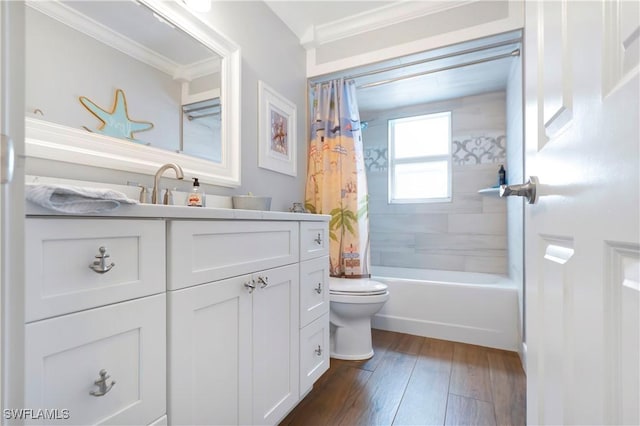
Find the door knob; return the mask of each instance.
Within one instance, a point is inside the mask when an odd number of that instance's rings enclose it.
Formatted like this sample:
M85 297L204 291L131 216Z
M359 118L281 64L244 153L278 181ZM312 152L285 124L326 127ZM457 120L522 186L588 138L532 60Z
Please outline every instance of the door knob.
M524 196L527 200L529 204L535 204L537 201L537 193L536 188L539 183L539 179L535 176L531 176L528 181L524 184L508 185L501 185L499 191L500 197L515 196Z

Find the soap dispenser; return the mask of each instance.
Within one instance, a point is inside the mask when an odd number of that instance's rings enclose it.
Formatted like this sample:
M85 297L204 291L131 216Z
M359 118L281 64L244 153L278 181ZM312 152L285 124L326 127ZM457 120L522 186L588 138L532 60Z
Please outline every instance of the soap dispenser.
M506 172L503 165L500 165L500 167L498 171L498 185L506 185Z
M204 193L199 184L198 178L193 178L194 182L191 191L187 197L187 206L204 207Z

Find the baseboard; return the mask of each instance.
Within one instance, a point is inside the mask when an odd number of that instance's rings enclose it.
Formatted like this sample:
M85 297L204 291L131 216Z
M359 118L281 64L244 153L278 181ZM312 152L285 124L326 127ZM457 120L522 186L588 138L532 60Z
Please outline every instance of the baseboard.
M450 323L445 323L393 316L385 315L375 315L372 320L372 326L373 328L415 335L476 345L518 352L517 336L513 335L507 331L503 330L483 328Z

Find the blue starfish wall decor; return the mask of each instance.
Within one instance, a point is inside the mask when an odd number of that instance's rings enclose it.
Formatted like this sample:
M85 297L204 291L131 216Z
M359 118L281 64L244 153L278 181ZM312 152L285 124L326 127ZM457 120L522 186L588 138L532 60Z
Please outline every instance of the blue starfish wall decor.
M127 139L136 142L143 143L134 139L133 133L152 129L154 125L150 122L138 121L134 121L129 118L128 113L126 99L123 90L117 89L114 104L111 111L109 112L97 106L94 102L83 96L78 98L84 107L102 122L102 123L95 132L108 136ZM86 130L93 131L91 130L85 127Z

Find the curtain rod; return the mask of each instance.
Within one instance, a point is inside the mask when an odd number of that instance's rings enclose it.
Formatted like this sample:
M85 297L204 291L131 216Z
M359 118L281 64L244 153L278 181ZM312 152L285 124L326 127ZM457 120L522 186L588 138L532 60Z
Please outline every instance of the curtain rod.
M197 112L202 111L216 109L217 107L218 111L221 107L221 105L217 104L215 105L210 105L193 108L188 108L188 106L183 106L183 112L188 113Z
M491 49L521 42L523 40L520 37L511 39L486 45L437 56L429 58L383 68L346 76L345 79L353 79L366 76L373 75L407 67L449 58ZM311 84L324 83L334 79L325 79L327 80L312 81Z
M511 57L516 57L520 55L520 50L515 48L512 52L481 59L476 60L454 65L438 68L422 72L379 81L365 84L356 87L359 89L374 87L399 81L404 80L439 72L473 65Z
M193 115L189 114L187 117L189 121L191 121L197 119L213 116L219 116L220 114L220 112L214 112L212 113L205 114L199 115Z

